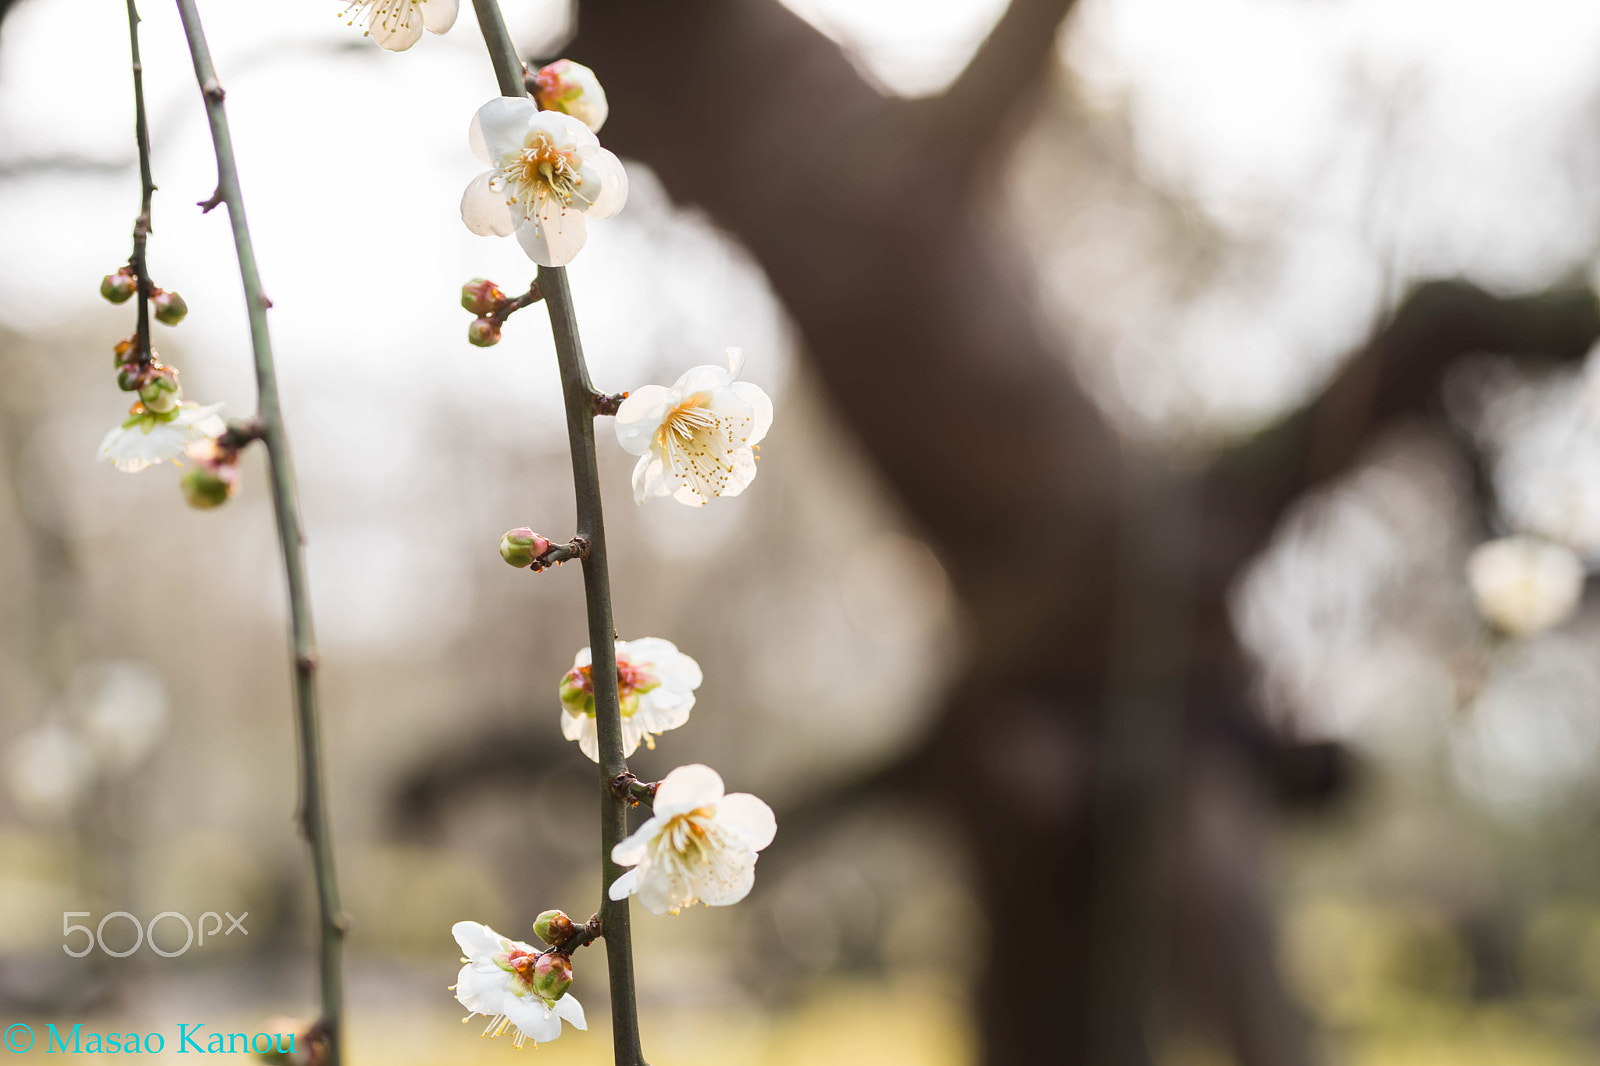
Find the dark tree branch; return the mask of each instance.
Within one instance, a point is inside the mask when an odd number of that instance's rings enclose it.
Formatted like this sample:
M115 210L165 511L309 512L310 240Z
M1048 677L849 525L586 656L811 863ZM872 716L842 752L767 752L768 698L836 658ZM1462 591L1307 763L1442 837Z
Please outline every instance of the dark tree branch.
M1208 473L1208 571L1214 580L1227 580L1265 544L1287 508L1300 496L1351 469L1377 434L1400 419L1438 412L1446 371L1462 356L1481 351L1568 361L1581 358L1600 335L1600 305L1589 287L1563 287L1529 295L1499 297L1460 280L1418 285L1364 349L1355 354L1312 402L1228 453Z

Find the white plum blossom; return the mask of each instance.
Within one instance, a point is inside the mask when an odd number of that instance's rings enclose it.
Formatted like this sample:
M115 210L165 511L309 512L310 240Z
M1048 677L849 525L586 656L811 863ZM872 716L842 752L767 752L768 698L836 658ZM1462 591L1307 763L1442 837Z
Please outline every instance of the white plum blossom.
M92 695L87 696L83 722L84 736L106 768L124 771L134 768L154 751L168 728L170 717L170 695L159 674L146 664L135 662L111 662L98 664L79 672L82 681L75 679L73 691L87 691L92 684Z
M580 120L597 134L610 112L604 90L592 69L566 59L561 59L542 67L534 77L534 98L541 109L564 112Z
M757 451L773 420L772 400L755 384L737 380L745 359L740 348L727 349L727 367L707 364L690 368L671 388L651 384L632 391L616 411L615 427L620 445L629 453L640 456L631 478L637 504L652 498L667 495L688 506L702 506L715 496L738 496L757 475Z
M538 991L541 962L549 962L552 954L502 936L484 924L465 920L452 926L452 932L465 957L454 989L457 999L470 1013L486 1015L491 1019L483 1035L496 1038L511 1027L517 1031L512 1043L519 1049L526 1040L549 1042L561 1036L562 1020L580 1030L587 1028L581 1003L566 991L549 1002Z
M461 203L462 220L474 234L504 236L514 234L528 256L542 266L561 266L573 260L586 241L586 218L608 218L622 209L628 193L627 177L619 158L601 146L591 129L577 118L559 111L541 111L531 99L499 96L480 107L469 128L469 143L476 157L492 167L469 183Z
M107 433L98 449L98 458L125 472L137 472L149 466L183 456L188 443L222 435L227 426L218 413L223 405L219 403L203 406L185 401L166 413L155 413L136 406L135 413Z
M612 850L613 862L634 868L616 879L609 889L610 899L621 900L632 893L654 914L674 913L699 901L709 906L726 906L745 898L753 885L758 852L772 842L777 828L771 807L747 792L725 795L722 778L708 766L693 764L675 769L659 784L652 805L652 817Z
M344 14L354 13L349 22L353 25L365 15L367 22L366 34L387 51L406 51L421 38L424 29L436 34L443 34L453 27L458 11L458 0L350 0Z
M687 723L696 698L694 692L704 680L696 660L680 652L671 641L650 637L632 641L617 641L615 647L622 726L624 755L632 755L642 741L653 750L654 736ZM562 707L561 728L565 738L579 742L580 750L593 761L599 762L598 742L590 647L578 652L572 669L563 677L559 690Z
M97 764L90 748L72 732L58 724L46 724L23 735L10 746L5 759L7 785L17 808L40 820L64 819L84 799L93 783Z
M1526 535L1513 535L1485 543L1471 552L1466 569L1477 610L1486 621L1509 634L1524 636L1536 634L1561 623L1574 612L1581 596L1585 573L1583 564L1570 549L1553 542Z

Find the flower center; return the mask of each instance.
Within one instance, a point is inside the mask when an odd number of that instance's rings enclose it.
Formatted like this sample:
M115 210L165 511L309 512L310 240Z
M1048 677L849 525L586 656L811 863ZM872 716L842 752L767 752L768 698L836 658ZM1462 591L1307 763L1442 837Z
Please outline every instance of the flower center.
M657 432L655 442L672 474L704 499L720 495L735 467L735 455L748 439L750 419L716 414L706 406L707 395L699 394L680 403L669 411Z
M529 135L523 149L507 157L500 167L500 175L509 186L508 206L521 209L523 220L532 218L547 199L553 198L564 207L571 202L583 180L579 171L577 150L559 148L549 132L539 131Z
M714 841L710 826L715 813L710 807L702 807L673 817L661 831L660 839L679 857L690 862L698 860L713 847Z
M537 960L537 956L521 949L514 949L506 957L504 966L509 969L511 980L510 984L512 993L520 998L534 993L533 982Z
M345 15L356 12L356 17L375 7L369 27L376 26L380 27L387 33L394 33L399 30L409 28L419 5L419 0L351 0L346 7ZM353 25L356 19L352 17L348 24Z
M632 663L623 656L617 659L618 696L621 712L624 717L630 717L638 711L640 696L659 687L661 680L643 666ZM571 711L591 716L595 714L592 664L569 670L562 686L562 701Z

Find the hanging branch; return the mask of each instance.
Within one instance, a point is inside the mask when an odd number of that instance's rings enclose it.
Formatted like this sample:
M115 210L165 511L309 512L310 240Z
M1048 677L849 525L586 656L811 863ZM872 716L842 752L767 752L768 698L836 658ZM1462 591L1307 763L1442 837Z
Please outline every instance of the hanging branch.
M288 589L295 674L295 703L300 763L300 828L310 847L318 895L322 1012L314 1031L326 1044L325 1064L339 1066L342 1037L342 983L339 963L346 920L340 910L325 793L315 675L318 664L305 571L302 533L297 507L297 494L281 412L266 313L271 305L261 288L241 194L222 89L217 79L194 0L176 0L214 139L218 178L216 192L203 208L227 204L247 303L258 390L257 432L268 453L273 501Z
M133 86L134 90L136 138L141 180L141 209L134 226L132 253L129 260L129 268L134 275L137 297L137 318L135 352L139 364L148 364L153 357L150 339L149 306L152 288L146 263L146 246L151 227L152 198L155 190L150 161L149 137L143 86L143 74L138 35L139 16L135 0L127 0Z
M593 388L584 359L565 269L540 266L536 282L549 313L564 396L576 497L577 535L589 545L582 560L600 760L602 887L599 915L607 952L615 1060L617 1066L644 1066L639 1034L628 900L612 901L605 889L626 871L612 860L612 849L626 837L629 800L613 791L612 780L627 772L617 685L615 642L600 488L595 452L594 419L610 399ZM525 97L524 69L511 42L496 0L473 0L502 96Z

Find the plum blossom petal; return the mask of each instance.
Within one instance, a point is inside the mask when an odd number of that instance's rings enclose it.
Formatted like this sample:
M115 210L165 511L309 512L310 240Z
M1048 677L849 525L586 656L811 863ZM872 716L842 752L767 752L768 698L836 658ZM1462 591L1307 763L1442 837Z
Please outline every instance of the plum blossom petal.
M421 9L425 28L431 33L442 34L449 31L453 26L458 14L458 0L424 0Z
M453 27L458 11L458 0L350 0L346 7L346 14L353 16L348 20L352 26L365 15L366 21L365 33L387 51L404 51L413 46L422 36L424 29L440 35Z
M676 769L661 782L651 807L655 817L670 818L706 806L715 804L724 797L724 781L715 770L702 764L691 764Z
M478 235L508 236L515 232L516 224L501 192L494 189L492 172L485 172L468 185L461 202L462 217L469 230Z
M586 1030L587 1026L583 1009L580 1002L569 993L562 996L551 1008L553 1013L579 1030Z
M537 264L547 266L563 266L572 261L587 241L585 216L576 211L566 209L552 200L542 205L534 216L522 222L515 230L516 237L527 255Z
M225 431L226 425L219 414L222 404L203 406L185 402L165 414L155 414L136 407L136 413L105 434L96 456L125 472L136 472L158 463L178 460L191 442L217 437Z
M507 950L507 941L487 926L480 923L469 921L461 921L452 926L452 933L463 953L471 958L486 958Z

